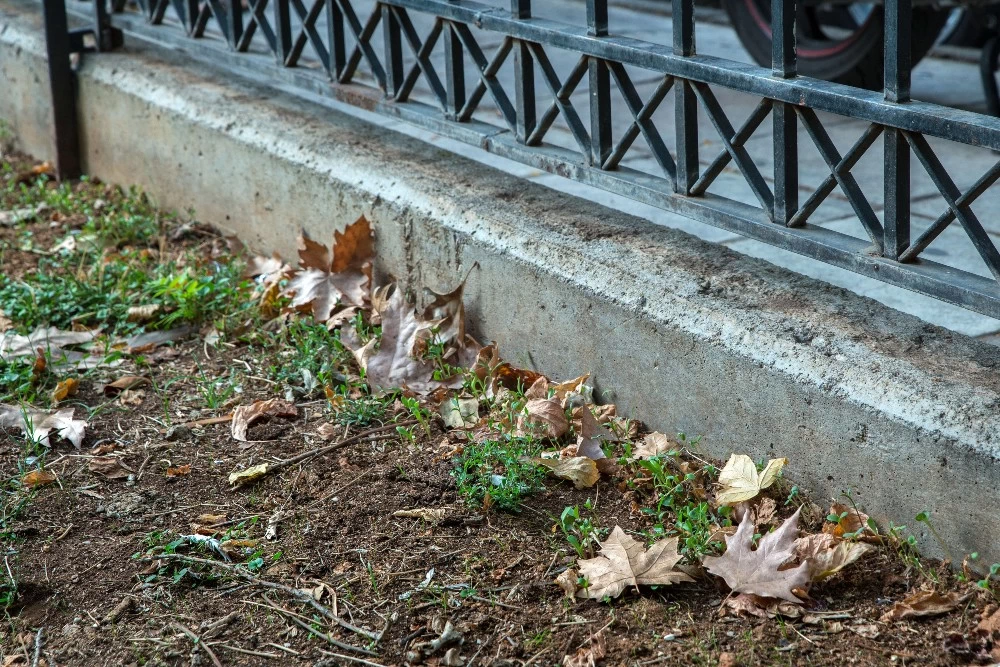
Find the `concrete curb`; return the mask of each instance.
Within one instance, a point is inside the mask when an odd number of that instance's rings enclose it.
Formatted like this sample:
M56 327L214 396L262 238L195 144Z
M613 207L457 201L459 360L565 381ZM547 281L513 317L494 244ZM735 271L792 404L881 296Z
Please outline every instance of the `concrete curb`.
M732 451L791 458L787 474L821 499L849 488L877 519L912 525L915 513L928 509L956 559L975 550L985 559L1000 560L1000 514L993 509L999 488L1000 349L932 326L855 295L636 218L536 186L334 110L248 83L234 88L201 68L184 71L179 56L131 42L127 52L87 58L79 76L86 171L108 181L141 184L166 207L196 210L200 218L233 230L255 248L294 257L294 239L300 227L323 239L364 211L376 228L379 272L414 287L451 288L475 263L466 292L477 336L498 341L505 356L558 377L593 371L601 397L658 430L706 434L703 447L720 458ZM11 93L0 97L0 116L11 122L22 148L42 157L49 154L44 53L36 20L13 3L0 4L0 78ZM941 551L923 536L929 552Z

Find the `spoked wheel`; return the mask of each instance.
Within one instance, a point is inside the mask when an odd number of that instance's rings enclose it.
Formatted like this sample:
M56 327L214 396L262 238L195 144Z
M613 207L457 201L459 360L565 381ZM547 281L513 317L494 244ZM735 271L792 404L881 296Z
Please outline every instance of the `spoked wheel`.
M883 81L883 48L884 16L882 6L855 2L850 5L799 5L797 17L798 72L803 75L873 89L881 88ZM725 0L724 4L735 30L743 45L758 64L768 67L771 63L771 23L770 0ZM948 17L948 11L922 6L913 8L912 35L912 61L915 65L934 44Z

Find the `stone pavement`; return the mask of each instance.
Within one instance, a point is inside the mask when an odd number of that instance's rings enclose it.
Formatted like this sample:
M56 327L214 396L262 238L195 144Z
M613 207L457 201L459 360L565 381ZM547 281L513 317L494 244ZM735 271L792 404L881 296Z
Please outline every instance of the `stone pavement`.
M407 124L348 108L344 110L557 190L580 196L729 247L789 269L851 290L930 322L974 337L1000 337L1000 321L757 242L674 214L547 173L499 157ZM984 108L977 67L972 63L935 58L925 60L913 71L913 98L976 110ZM998 159L991 151L931 138L930 142L960 188L968 187ZM990 274L957 222L924 251L925 258L984 275ZM618 7L611 10L611 32L662 44L672 43L670 17ZM914 238L944 210L947 205L915 157L912 161L912 221ZM696 29L698 53L747 62L751 61L731 29L721 23L700 22ZM838 188L817 210L809 222L862 238L867 238L846 197ZM882 213L882 142L877 141L852 171L878 214ZM803 128L799 133L800 202L829 174L828 168ZM534 16L584 25L584 5L577 0L548 0L534 3ZM769 118L759 127L746 146L765 178L773 183L773 159ZM759 204L736 167L731 163L708 191L754 205ZM863 132L865 122L820 113L828 132L843 154ZM760 100L716 86L714 91L733 125L738 127ZM991 234L1000 239L1000 187L978 199L973 208ZM663 175L641 136L622 161L622 166ZM701 164L708 165L723 148L711 123L701 110ZM670 93L652 117L673 154L673 97ZM546 52L561 79L577 63L578 55L549 47ZM646 70L628 69L642 99L647 99L661 77ZM615 137L632 121L613 83L612 85ZM568 148L578 148L561 117L544 140ZM588 95L585 79L570 98L585 125L589 124ZM494 124L504 125L487 93L475 117ZM496 33L473 31L488 59L501 40ZM537 72L536 83L539 113L547 107L553 96ZM513 67L511 55L497 76L512 96ZM422 39L430 30L431 19L412 11L410 15ZM363 22L374 3L369 0L354 0L354 5ZM423 78L411 97L432 102ZM443 79L443 54L439 44L431 59ZM478 80L471 64L466 64L467 90ZM380 29L373 40L377 53L382 54ZM358 79L370 78L363 62L358 71ZM406 46L407 67L414 60ZM493 1L496 6L509 6L507 2Z

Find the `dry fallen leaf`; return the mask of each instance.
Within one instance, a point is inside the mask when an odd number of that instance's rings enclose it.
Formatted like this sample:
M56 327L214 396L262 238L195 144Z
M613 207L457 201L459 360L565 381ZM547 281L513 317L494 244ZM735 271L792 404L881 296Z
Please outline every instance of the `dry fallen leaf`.
M249 426L256 421L266 417L295 417L298 413L296 406L284 400L275 398L267 400L259 400L250 405L239 406L234 410L231 425L231 434L235 440L247 442L247 433Z
M270 468L268 464L257 464L245 470L231 473L228 478L229 483L234 487L241 486L248 484L267 475Z
M883 622L896 621L914 617L922 617L942 615L953 610L970 598L971 594L963 594L953 591L943 594L933 591L920 591L909 596L895 605L879 619Z
M531 460L535 463L548 468L555 476L572 482L577 489L589 488L596 484L600 477L600 473L594 460L586 457L570 457L561 459L550 459L536 458Z
M446 427L458 429L473 427L479 420L479 401L474 397L454 396L446 399L441 403L440 412Z
M577 582L579 575L575 569L570 568L565 570L557 576L553 583L560 587L563 590L565 597L572 599L575 598L578 587Z
M0 361L22 356L34 356L38 348L48 351L53 359L57 358L64 353L63 348L73 346L81 345L92 342L99 334L99 330L87 331L64 331L54 327L39 328L27 336L8 331L0 337Z
M653 432L645 436L642 442L633 449L632 459L648 459L665 454L669 452L681 449L676 442L664 434L657 432Z
M872 543L881 543L881 537L869 527L869 516L852 507L835 502L831 507L828 514L841 517L836 523L828 522L823 525L823 532L831 534L836 537L840 538L846 535L856 535L856 539L860 539Z
M438 344L463 346L466 340L465 319L463 296L465 280L454 290L445 294L440 294L428 289L426 292L433 297L422 313L422 318L428 325L416 336L415 349L410 353L418 356L425 351L428 343L433 338Z
M839 540L826 533L819 533L796 539L795 548L798 557L809 564L810 577L813 582L821 581L835 574L856 561L871 549L871 545L865 543Z
M364 306L369 299L371 280L373 249L372 233L368 220L363 216L340 232L335 232L332 245L329 249L301 234L299 238L299 254L301 267L290 279L286 290L292 297L290 308L298 310L310 309L317 319L324 322L330 318L338 304Z
M115 396L126 390L135 389L152 383L148 377L131 375L121 377L105 386L102 392L107 396Z
M316 435L326 442L330 440L340 431L334 424L328 423L323 423L318 426L316 430Z
M78 390L79 381L75 378L66 378L58 383L52 392L51 397L52 404L55 405L59 402L70 396L75 395Z
M585 405L582 409L582 423L581 430L577 445L577 455L599 460L607 458L601 445L606 442L617 442L618 438L609 430L600 424L594 416L589 407Z
M515 434L521 436L532 434L557 440L569 431L569 424L566 418L565 411L560 402L554 399L533 399L527 401L522 414L518 415Z
M34 441L46 446L50 446L50 435L54 430L58 436L71 442L78 450L81 446L88 422L81 420L73 419L74 408L66 408L51 412L35 410L30 408L0 404L0 428L16 428L26 435L30 435Z
M123 479L128 477L133 472L124 466L118 457L107 456L105 457L95 457L90 460L88 464L88 470L95 473L102 475L110 479Z
M190 474L191 470L191 464L185 464L175 467L168 467L166 474L169 477L173 477L184 476Z
M442 508L428 508L424 507L407 510L398 510L393 513L393 517L406 518L417 518L429 523L437 523L444 519L446 515L446 509Z
M134 323L146 323L151 321L159 314L163 307L159 304L146 304L129 307L127 311L127 321Z
M24 475L21 481L24 488L35 488L47 485L55 482L57 478L55 474L47 470L33 470Z
M597 662L602 660L606 654L606 647L603 633L599 633L591 638L589 645L581 647L572 655L565 655L562 662L562 667L596 667Z
M749 456L733 454L720 473L719 479L720 489L716 495L716 500L719 505L732 505L749 500L755 497L764 489L769 487L776 481L778 474L787 462L787 458L772 459L768 462L763 471L758 473L756 465Z
M461 386L461 378L440 382L433 379L434 366L410 355L422 325L413 308L406 302L401 287L389 285L376 291L377 298L373 307L378 309L382 324L382 339L373 339L366 346L352 350L360 365L366 372L366 379L373 388L379 390L390 390L398 388L405 388L417 393L426 394L441 386Z
M794 604L784 600L769 598L751 594L742 593L730 596L724 600L723 605L720 609L720 615L730 613L736 616L746 617L773 618L780 616L787 618L798 618L802 616L802 609L798 604Z
M658 541L648 549L641 543L626 534L620 527L616 526L607 539L600 543L599 557L577 561L580 574L588 581L587 586L578 591L577 596L594 599L615 598L628 586L651 585L667 585L685 581L694 581L686 574L673 568L682 558L677 552L678 538L672 537Z
M706 557L703 562L707 571L724 579L734 593L748 593L765 597L779 598L798 604L802 602L791 590L804 589L810 581L808 563L803 563L796 567L783 570L778 569L795 557L794 545L797 522L801 509L797 511L776 530L761 537L757 549L752 549L752 540L755 528L749 512L745 514L735 534L726 538L726 551L721 557Z

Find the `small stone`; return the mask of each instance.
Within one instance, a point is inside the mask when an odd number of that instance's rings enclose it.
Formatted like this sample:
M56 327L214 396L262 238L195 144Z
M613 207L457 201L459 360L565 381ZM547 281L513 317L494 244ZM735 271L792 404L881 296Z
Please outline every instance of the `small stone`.
M188 438L192 435L192 430L188 427L182 424L182 425L171 426L165 433L164 439L168 441L175 441Z

